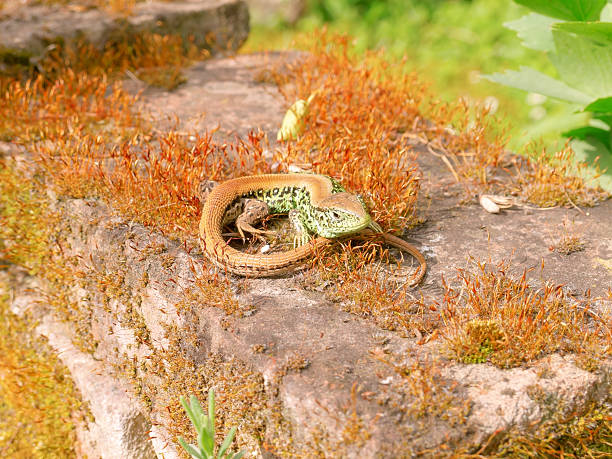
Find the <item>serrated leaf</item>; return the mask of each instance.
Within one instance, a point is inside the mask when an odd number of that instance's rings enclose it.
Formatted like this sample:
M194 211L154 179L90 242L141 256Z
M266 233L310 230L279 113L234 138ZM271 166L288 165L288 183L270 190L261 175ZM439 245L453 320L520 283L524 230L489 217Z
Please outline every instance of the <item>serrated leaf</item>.
M550 59L557 69L560 77L566 84L585 94L591 95L591 99L612 96L612 41L604 45L600 34L595 38L589 34L573 32L560 24L553 24L553 37L555 44L555 52L550 54Z
M517 3L525 6L538 13L560 19L571 21L590 21L599 19L602 10L606 4L608 0L513 0Z
M593 98L573 88L562 82L542 73L528 67L521 67L519 71L508 70L503 73L497 73L490 75L482 75L488 80L527 91L541 94L550 97L563 100L574 103L583 104L589 103Z
M584 111L596 112L605 113L612 113L612 97L607 97L605 98L601 98L596 100L585 107Z
M584 162L591 165L586 170L584 175L587 180L594 185L598 185L608 192L612 194L612 152L606 148L603 144L596 139L591 137L589 140L575 140L571 141L571 146L576 155L576 160ZM596 177L597 173L595 166L595 158L598 158L597 164L600 170L603 171L599 177Z
M593 114L593 120L597 120L600 121L606 125L610 127L612 127L612 113L599 113L597 112Z
M551 25L557 21L556 19L536 13L530 13L516 20L504 23L505 27L516 32L518 37L522 40L522 44L526 47L536 50L545 51L554 51L554 44Z
M542 119L527 126L523 137L526 142L537 139L543 136L550 136L553 132L557 137L564 131L587 124L590 118L590 114L582 112L577 112L571 109L571 105L562 108L561 111L552 113Z
M196 449L195 445L188 444L182 437L179 437L178 441L181 446L186 450L186 452L192 456L192 458L199 459L205 459L203 455Z

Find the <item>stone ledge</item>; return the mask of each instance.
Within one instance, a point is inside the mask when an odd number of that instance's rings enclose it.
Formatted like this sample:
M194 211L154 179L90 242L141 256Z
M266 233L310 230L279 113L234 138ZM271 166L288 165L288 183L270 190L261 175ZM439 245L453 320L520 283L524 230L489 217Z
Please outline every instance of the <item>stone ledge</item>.
M160 384L154 371L139 370L150 357L169 347L165 326L176 327L191 363L202 370L211 352L229 359L239 356L245 367L259 375L267 398L280 404L284 418L293 426L293 438L300 446L312 442L317 431L332 445L340 446L353 410L370 435L360 444L349 444L343 452L344 457L397 457L397 451L438 447L449 440L458 447L483 444L495 433L517 428L528 429L547 414L528 391L535 388L564 402L564 408L580 413L592 402L603 406L610 398L610 365L593 374L575 367L570 356L550 355L524 369L501 370L487 364L471 365L442 362L440 392L452 394L470 405L464 424L450 426L437 417L413 419L393 408L392 402L409 398L395 372L371 357L373 353L392 353L409 362L435 360L438 352L434 345L419 345L416 339L404 338L340 310L321 293L304 291L297 275L282 279L237 281L233 285L240 305L255 305L255 310L243 317L226 316L224 311L201 302L190 314L178 316L176 306L193 283L195 270L206 269L199 251L184 251L183 244L113 215L113 211L98 200L52 199L67 224L60 239L66 238L65 256L79 260L78 269L93 276L115 276L130 297L112 296L93 288L73 287L74 300L87 302L93 313L89 331L98 344L93 357L107 364L105 373L123 387L128 384L111 370L122 357L133 362L140 379L150 385ZM543 276L564 282L577 293L591 287L595 295L604 293L611 273L599 260L609 260L612 254L608 231L612 220L612 200L581 214L560 208L545 212L510 212L491 216L475 206L457 206L455 200L446 196L439 175L444 166L432 156L420 155L422 169L435 178L424 185L433 202L427 213L431 222L413 231L432 267L420 292L440 300L441 275L451 279L455 267L462 266L468 253L481 259L506 257L514 250L519 267L537 267L543 257L547 262ZM250 90L272 91L255 83L251 64L256 58L240 56L236 59L211 60L189 70L190 82L174 94L157 91L143 94L144 104L153 102L184 120L186 114L195 117L221 93L229 102L213 115L221 126L239 132L262 123L269 128L279 122L283 104L275 93L264 100L271 119L245 118L246 112L234 103ZM550 230L570 212L583 230L588 244L584 251L564 258L548 250L546 227ZM175 441L164 435L164 399L153 399L151 416L158 455L160 446ZM139 328L119 320L128 306L140 317L149 337L146 344L138 340ZM286 363L298 355L309 363L283 375ZM254 448L248 453L254 457L264 457L263 448ZM265 439L279 435L270 423ZM364 396L351 400L353 386ZM190 107L182 103L190 99L199 101ZM196 124L185 129L204 129ZM148 283L141 284L145 272Z
M194 0L177 2L155 2L137 3L133 13L126 18L95 9L79 11L60 6L30 6L14 11L0 19L0 50L37 57L44 53L48 44L59 39L69 41L82 37L99 47L115 34L119 32L136 32L149 31L162 34L177 34L186 39L192 37L197 46L209 49L214 52L236 51L247 38L249 31L249 14L246 4L241 0Z
M372 352L392 352L412 360L430 352L427 346L417 347L413 339L402 338L339 310L320 294L301 291L293 279L251 280L242 286L243 293L237 295L239 303L256 305L254 313L243 318L227 317L223 311L203 304L194 311L195 316L178 316L175 306L193 284L194 266L201 267L201 256L184 251L179 244L136 224L131 224L111 215L110 209L94 200L69 200L56 203L69 227L63 234L67 238L66 257L82 260L76 269L120 276L123 280L122 287L136 297L137 313L141 315L151 336L149 346L138 341L137 330L117 320L127 308L126 297L106 297L99 291L73 287L73 295L80 301L88 301L92 312L91 333L97 344L94 358L105 364L95 365L105 388L92 391L79 372L94 373L80 362L83 357L91 364L92 358L74 350L63 352L70 347L65 338L71 332L57 333L64 328L46 317L39 328L60 352L87 400L100 409L91 409L97 421L106 425L89 431L104 446L105 431L128 426L129 422L114 421L123 415L111 416L102 414L109 404L109 393L121 393L128 384L107 368L116 364L118 353L140 369L150 356L168 347L164 325L176 325L180 330L195 329L199 341L189 353L194 364L205 365L200 357L212 352L230 358L237 356L250 368L262 375L268 398L281 400L284 415L294 428L294 440L304 444L312 440L313 431L322 432L331 444L338 444L349 418L345 408L351 399L351 389L357 383L360 391L392 395L398 380L391 370L370 357ZM599 374L588 373L575 367L570 358L552 355L526 369L499 370L489 365L450 364L444 367L445 392L458 385L457 397L472 402L465 425L452 427L436 418L429 419L427 429L408 419L399 420L398 415L389 405L358 398L355 408L370 434L365 443L344 449L345 457L387 457L387 447L394 444L396 448L434 448L450 438L457 447L484 443L491 435L516 427L527 428L546 414L527 391L536 384L565 402L565 408L579 412L590 402L603 403L609 397L610 385L609 368ZM151 420L159 427L156 436L164 436L163 401L152 400ZM310 362L303 370L282 376L284 364L298 353ZM546 368L554 377L546 379L536 377L540 368ZM155 381L156 375L138 371L140 379ZM404 445L405 428L417 437ZM265 343L268 351L262 354L253 351L254 347ZM139 284L145 271L149 280L145 288ZM14 304L23 304L23 297L13 294ZM147 247L153 247L156 253L147 254ZM128 437L125 429L120 435Z

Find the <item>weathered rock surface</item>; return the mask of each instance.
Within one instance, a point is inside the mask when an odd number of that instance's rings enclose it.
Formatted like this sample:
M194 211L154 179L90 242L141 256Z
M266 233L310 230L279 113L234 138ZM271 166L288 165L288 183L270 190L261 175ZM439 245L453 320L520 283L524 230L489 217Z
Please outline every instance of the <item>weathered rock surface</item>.
M177 308L203 268L203 259L197 249L188 251L183 244L113 215L112 209L97 200L54 200L66 223L64 254L79 261L74 270L117 278L127 295L108 295L87 284L74 288L73 295L91 308L91 336L97 344L94 355L109 385L98 391L82 390L84 397L102 409L114 387L123 387L122 376L112 369L123 361L130 361L142 386L162 384L146 362L169 347L167 327L176 327L192 364L203 367L210 352L228 359L237 358L261 377L267 399L280 403L282 414L292 427L292 439L308 458L321 449L330 447L327 457L409 457L415 451L430 450L435 457L444 443L456 448L482 445L493 435L517 427L527 429L542 417L545 409L534 391L564 403L547 408L581 412L592 402L602 405L610 402L610 365L593 374L576 368L571 356L550 355L526 368L502 370L488 364L468 365L446 362L433 341L425 346L341 310L322 293L303 289L300 275L279 279L246 280L234 285L240 307L246 312L242 317L227 316L223 310L202 303L188 314L179 314ZM452 280L455 268L465 265L467 255L496 261L511 256L518 267L538 267L545 260L544 276L564 283L577 295L590 288L594 295L603 294L611 283L612 242L609 229L612 225L612 202L608 201L586 212L563 209L543 211L507 211L499 215L489 215L477 206L457 206L454 188L443 172L443 164L424 152L419 160L427 178L425 186L432 203L425 214L429 221L410 235L423 250L431 267L424 284L418 289L429 298L439 300L442 289L441 275ZM221 130L239 134L256 127L269 131L279 125L286 105L270 84L256 82L263 56L244 56L201 63L186 73L190 81L173 94L151 89L143 94L143 104L190 121L181 128L201 130L218 124ZM549 251L552 236L565 216L573 220L586 244L585 250L565 257ZM156 439L152 445L159 457L171 457L172 453L161 449L174 438L165 436L165 401L161 398L151 400L151 411L140 402L140 409L151 418ZM408 382L375 356L392 355L413 369ZM248 451L254 458L266 455L265 448L254 447ZM279 435L268 421L265 442ZM142 319L137 325L124 319L128 310ZM104 416L92 409L96 424L104 422ZM44 321L39 331L55 337ZM431 401L422 398L429 389L435 395ZM16 288L15 302L26 301ZM149 338L141 338L144 323ZM426 410L426 416L415 415L421 409ZM66 362L71 371L77 366Z
M254 22L270 24L281 19L291 24L295 23L305 11L307 2L306 0L246 0L249 6L251 13Z
M582 295L590 288L594 296L604 295L612 284L612 234L609 229L612 224L612 202L608 200L593 208L579 209L554 209L512 208L493 215L485 211L477 204L470 206L457 206L457 197L463 192L455 182L442 161L432 155L422 154L417 160L424 173L422 208L425 208L426 223L417 231L424 252L429 255L428 261L430 268L426 285L434 291L441 274L447 275L451 269L466 267L469 257L497 262L503 260L510 260L521 269L533 269L530 275L533 280L545 278L564 285L570 292ZM565 255L550 249L558 242L564 231L564 221L566 231L579 237L585 244L584 250Z
M178 128L184 132L204 132L219 128L219 133L229 139L234 139L236 135L244 137L253 129L260 129L268 134L269 139L276 139L276 131L284 115L284 102L274 83L262 81L264 70L277 63L281 57L286 59L288 55L271 52L237 56L230 58L205 60L184 71L187 81L174 91L167 91L152 87L146 88L142 99L144 109L153 114L160 126L169 125L174 122L175 115L180 114ZM143 89L138 87L133 90Z
M118 33L149 31L162 34L168 33L177 34L186 39L192 37L197 46L209 49L214 52L227 51L235 51L246 40L249 30L249 16L246 4L241 0L186 0L178 2L137 2L130 15L123 16L96 9L81 9L74 7L57 5L47 6L43 5L11 8L7 6L5 11L0 11L0 49L7 53L13 53L35 57L44 53L48 45L58 40L69 41L83 37L100 48L105 42Z

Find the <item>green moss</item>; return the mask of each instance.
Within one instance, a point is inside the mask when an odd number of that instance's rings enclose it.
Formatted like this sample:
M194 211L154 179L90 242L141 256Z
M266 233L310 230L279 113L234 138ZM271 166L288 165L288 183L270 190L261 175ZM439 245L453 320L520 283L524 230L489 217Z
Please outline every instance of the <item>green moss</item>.
M32 65L30 60L32 56L31 54L24 51L14 50L0 46L0 70L2 75L18 77L29 71Z
M0 161L0 216L2 223L0 227L0 257L8 262L26 268L30 275L35 275L46 281L46 299L48 304L62 321L70 322L75 332L74 345L84 352L93 352L97 346L91 331L91 322L92 312L90 303L86 301L78 302L70 295L72 286L81 285L84 277L76 268L77 261L62 256L61 242L58 229L61 225L60 218L49 209L48 200L40 190L45 185L38 181L36 176L28 176L28 172L7 161Z
M489 320L485 320L473 319L466 324L466 340L463 344L465 353L460 360L464 363L474 364L485 363L504 340L503 334L495 321Z
M595 458L612 457L612 410L608 404L608 408L593 406L585 413L579 414L573 412L565 413L560 409L556 410L551 416L528 433L515 430L509 433L501 442L491 457L548 458L582 458L586 457Z
M38 191L35 177L30 181L23 180L23 174L15 169L15 165L0 159L0 218L2 223L0 227L0 254L6 261L25 267L31 275L39 272L49 252L50 238L51 234L50 230L56 221L56 217L48 211L45 200Z
M0 298L0 456L9 458L63 458L74 457L75 430L74 417L83 407L79 396L67 371L46 343L41 339L33 338L32 325L10 312L6 294ZM0 285L0 290L6 291L6 285Z

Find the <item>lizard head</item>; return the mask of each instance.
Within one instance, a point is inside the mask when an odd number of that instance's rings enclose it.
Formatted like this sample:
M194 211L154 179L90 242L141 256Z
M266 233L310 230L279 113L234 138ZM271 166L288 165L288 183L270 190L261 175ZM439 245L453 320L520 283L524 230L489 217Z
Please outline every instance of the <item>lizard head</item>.
M383 232L378 224L371 219L364 202L359 196L346 192L340 192L333 194L322 201L320 207L321 213L317 230L317 234L324 237L331 238L339 237L356 233L368 227L377 232Z

